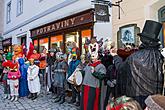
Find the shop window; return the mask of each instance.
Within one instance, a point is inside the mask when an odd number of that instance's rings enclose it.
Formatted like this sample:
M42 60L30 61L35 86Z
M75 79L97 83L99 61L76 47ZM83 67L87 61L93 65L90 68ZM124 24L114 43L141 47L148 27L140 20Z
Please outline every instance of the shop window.
M82 54L85 54L86 52L84 46L86 39L90 39L91 37L91 29L87 29L89 30L85 30L81 31L82 41Z
M56 36L52 36L51 39L51 48L58 49L56 48L61 48L59 49L63 50L63 36L62 35L58 35Z
M160 34L160 39L164 48L165 44L165 6L164 6L158 10L159 22L162 22L163 26L162 31Z
M48 51L49 42L49 39L47 38L42 38L44 39L40 39L39 42L39 52L42 52L45 47Z
M71 32L67 34L66 35L66 43L65 44L68 42L76 42L77 47L79 47L79 33L77 32ZM66 47L66 46L65 45L65 47ZM66 48L66 50L67 50L67 49Z
M164 42L163 43L165 47L165 22L163 22L163 27L162 31L163 29L163 34Z

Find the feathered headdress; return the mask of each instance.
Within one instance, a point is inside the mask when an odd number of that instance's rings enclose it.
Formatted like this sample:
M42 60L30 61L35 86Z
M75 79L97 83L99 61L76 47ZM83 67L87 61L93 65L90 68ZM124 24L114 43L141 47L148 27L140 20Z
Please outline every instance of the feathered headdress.
M9 66L13 63L12 62L8 60L7 62L3 62L2 65L4 67L11 67Z

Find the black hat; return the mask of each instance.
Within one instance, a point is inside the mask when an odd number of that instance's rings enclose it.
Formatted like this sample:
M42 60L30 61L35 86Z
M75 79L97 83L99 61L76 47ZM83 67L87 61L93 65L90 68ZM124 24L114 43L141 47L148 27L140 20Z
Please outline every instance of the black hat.
M148 39L149 40L158 42L159 40L158 36L159 36L160 31L162 27L162 24L158 22L150 20L146 20L145 25L143 29L142 33L136 34L138 35L142 38L140 39Z

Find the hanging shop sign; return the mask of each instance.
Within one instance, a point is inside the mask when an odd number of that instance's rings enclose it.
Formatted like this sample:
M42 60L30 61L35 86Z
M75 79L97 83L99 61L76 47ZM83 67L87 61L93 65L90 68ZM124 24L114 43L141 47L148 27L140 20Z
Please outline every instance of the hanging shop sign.
M44 26L38 27L40 28L32 29L31 31L31 35L32 37L40 35L45 34L52 32L57 31L64 29L69 28L76 26L78 26L84 24L90 23L94 21L93 14L92 14L93 12L91 11L87 13L86 13L76 16L71 17L67 19L59 20Z
M95 4L95 13L96 21L105 22L109 22L110 21L109 17L110 15L109 14L109 10L108 5L99 4Z

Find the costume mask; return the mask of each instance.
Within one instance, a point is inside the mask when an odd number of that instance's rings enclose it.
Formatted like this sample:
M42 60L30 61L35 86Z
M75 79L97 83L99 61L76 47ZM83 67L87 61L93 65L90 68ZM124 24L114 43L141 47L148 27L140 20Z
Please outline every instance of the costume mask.
M62 54L64 53L60 52L57 52L56 55L56 59L58 60L62 60Z
M162 56L165 58L165 49L164 47L161 51Z
M93 43L92 45L92 43L88 45L90 46L87 48L89 48L89 52L91 56L91 60L96 60L98 58L98 54L99 46L97 42Z

